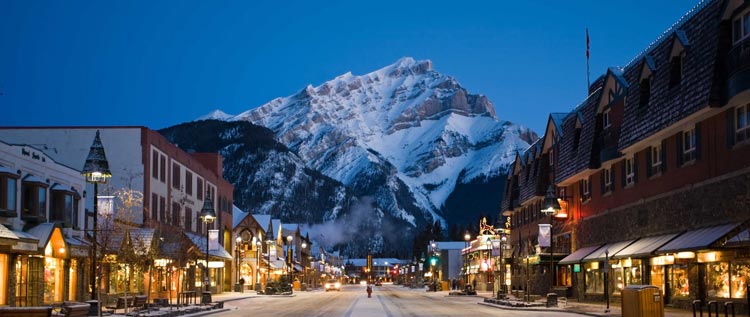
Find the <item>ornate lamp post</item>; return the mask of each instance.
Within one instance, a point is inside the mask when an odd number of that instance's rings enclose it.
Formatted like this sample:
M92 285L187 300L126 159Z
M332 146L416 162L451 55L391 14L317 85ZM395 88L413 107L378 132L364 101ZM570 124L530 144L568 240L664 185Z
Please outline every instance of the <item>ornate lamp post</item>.
M303 240L303 241L301 244L301 248L302 248L300 256L301 256L301 262L304 262L305 256L304 258L304 254L303 254L307 247L307 243ZM303 265L303 275L302 280L305 284L306 282L307 273L306 275L307 267L307 266L302 263Z
M465 259L465 282L464 286L466 287L469 283L469 261L468 263L469 257L469 251L471 236L467 231L464 236L466 250Z
M550 216L550 248L549 255L551 279L550 284L550 292L553 292L556 280L553 251L554 253L554 234L553 230L554 226L553 219L562 220L567 219L567 212L561 212L562 209L558 201L558 197L556 197L552 185L549 185L543 201L541 212L545 215ZM569 197L563 196L562 200Z
M257 237L252 237L252 243L254 247L255 245L256 251L256 263L254 276L253 280L254 289L257 291L260 287L259 288L260 282L260 273L259 269L260 265L260 255L261 251L262 243Z
M268 268L267 272L266 285L268 285L268 282L270 278L270 273L271 249L274 245L275 241L274 236L272 222L270 219L269 223L268 228L266 232L266 242L267 246L268 262Z
M216 217L216 215L211 198L207 190L203 206L200 213L200 217L206 226L206 241L205 264L203 272L203 279L205 286L205 291L208 292L210 291L210 277L208 273L209 251L209 224L213 223Z
M292 278L293 277L292 273L293 259L292 245L293 238L290 234L286 237L287 245L287 261L288 265L287 269L288 273L288 279L290 284L293 283Z
M235 291L238 292L243 292L244 283L240 283L240 271L241 251L242 237L238 236L236 238L236 278Z
M99 131L97 130L81 174L86 177L86 181L94 185L93 225L92 230L92 248L90 288L91 295L91 299L97 299L97 291L98 287L97 280L97 246L98 242L97 238L98 224L98 184L104 184L112 176L108 164L103 146L100 137Z

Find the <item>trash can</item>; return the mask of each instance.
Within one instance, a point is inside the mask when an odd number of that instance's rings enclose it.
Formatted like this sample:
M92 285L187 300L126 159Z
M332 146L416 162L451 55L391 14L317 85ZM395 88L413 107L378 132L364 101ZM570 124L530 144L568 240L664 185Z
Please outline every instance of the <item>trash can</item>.
M448 281L441 281L441 289L444 291L449 291L450 289L450 285Z
M88 316L100 316L100 308L101 310L100 302L97 300L89 300L84 302L90 305L89 310Z
M661 291L658 287L651 285L627 285L622 291L622 317L664 317L664 303Z
M298 291L302 290L301 289L301 285L300 281L294 281L293 284L293 290Z
M557 307L558 305L558 294L556 293L548 293L547 296L546 307Z
M208 291L204 291L202 292L201 303L204 304L208 304L212 302L211 294L212 293Z

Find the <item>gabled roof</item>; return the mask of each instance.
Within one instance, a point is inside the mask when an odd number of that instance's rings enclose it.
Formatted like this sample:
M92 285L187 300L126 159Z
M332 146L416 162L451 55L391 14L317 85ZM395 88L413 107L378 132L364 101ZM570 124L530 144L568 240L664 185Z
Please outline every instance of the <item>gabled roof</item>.
M207 248L206 243L207 242L205 236L203 236L188 232L183 232L190 240L196 247L197 251L201 252L204 256ZM220 246L217 250L208 250L208 255L228 260L232 260L233 259L232 255L227 252L224 248Z
M603 89L599 88L590 95L583 102L577 106L572 114L566 117L562 125L563 136L558 146L556 176L555 183L561 183L565 181L569 178L590 168L592 164L593 146L595 140L597 108L600 98L603 93ZM580 134L577 136L575 130L578 123L581 123ZM577 147L573 147L576 137L579 137Z

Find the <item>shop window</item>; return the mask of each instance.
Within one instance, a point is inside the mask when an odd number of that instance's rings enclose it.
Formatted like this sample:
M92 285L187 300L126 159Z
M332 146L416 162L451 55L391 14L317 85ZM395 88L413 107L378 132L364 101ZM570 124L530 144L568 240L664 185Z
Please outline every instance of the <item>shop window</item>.
M739 143L750 139L750 104L737 107L735 111L734 129L735 137L735 142Z
M672 265L670 280L670 284L672 287L672 296L677 297L684 297L690 295L689 288L689 282L688 267L686 264Z
M598 262L585 263L586 272L585 277L585 283L586 287L585 289L585 293L590 294L604 294L604 274L602 268L601 270Z
M9 286L7 281L9 281L8 276L9 262L7 254L0 254L0 306L8 305L7 300L7 290Z
M719 262L717 263L710 263L706 265L707 296L715 298L746 298L747 292L747 278L750 277L750 263L739 263Z
M665 292L665 267L660 265L653 265L652 267L651 265L650 277L651 283L649 284L656 286L660 289L662 294L666 293Z
M17 189L16 191L17 182L16 178L5 174L0 174L0 216L13 217L17 217L17 210L16 203Z

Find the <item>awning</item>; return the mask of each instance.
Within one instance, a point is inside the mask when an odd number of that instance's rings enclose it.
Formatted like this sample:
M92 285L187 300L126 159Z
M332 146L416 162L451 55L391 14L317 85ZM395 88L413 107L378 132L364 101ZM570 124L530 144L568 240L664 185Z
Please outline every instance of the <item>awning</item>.
M12 245L16 243L19 238L12 231L3 225L0 225L0 245Z
M674 232L674 234L670 234L652 237L642 238L618 252L611 257L615 258L638 257L643 257L651 255L656 249L662 246L674 238L679 234Z
M300 272L304 271L304 267L302 267L302 266L298 264L294 264L294 268L296 272Z
M600 245L594 245L596 246L591 246L579 249L562 259L558 264L571 264L580 262L583 258L590 254L599 248L600 248Z
M81 258L90 256L89 252L91 244L76 237L65 236L64 239L70 250L69 255L73 257Z
M55 183L54 183L50 189L52 191L60 191L67 192L72 194L76 193L75 192L71 187L62 185L63 184Z
M583 261L596 261L603 260L607 257L606 253L608 253L610 257L615 254L622 250L634 242L636 240L628 240L624 241L606 244L600 248L588 255L588 256L584 257Z
M740 225L736 223L704 228L686 232L671 241L658 249L656 253L668 253L693 250L708 249L713 244L739 226Z
M19 176L9 168L4 166L0 166L0 174L2 174L6 176L14 178L18 178Z
M44 181L36 176L35 176L31 174L27 174L22 180L22 182L27 183L33 183L38 184L42 186L48 186L48 184Z
M38 246L39 238L27 233L22 231L12 230L12 233L18 237L17 243L11 246L11 250L22 253L38 253L39 249Z

